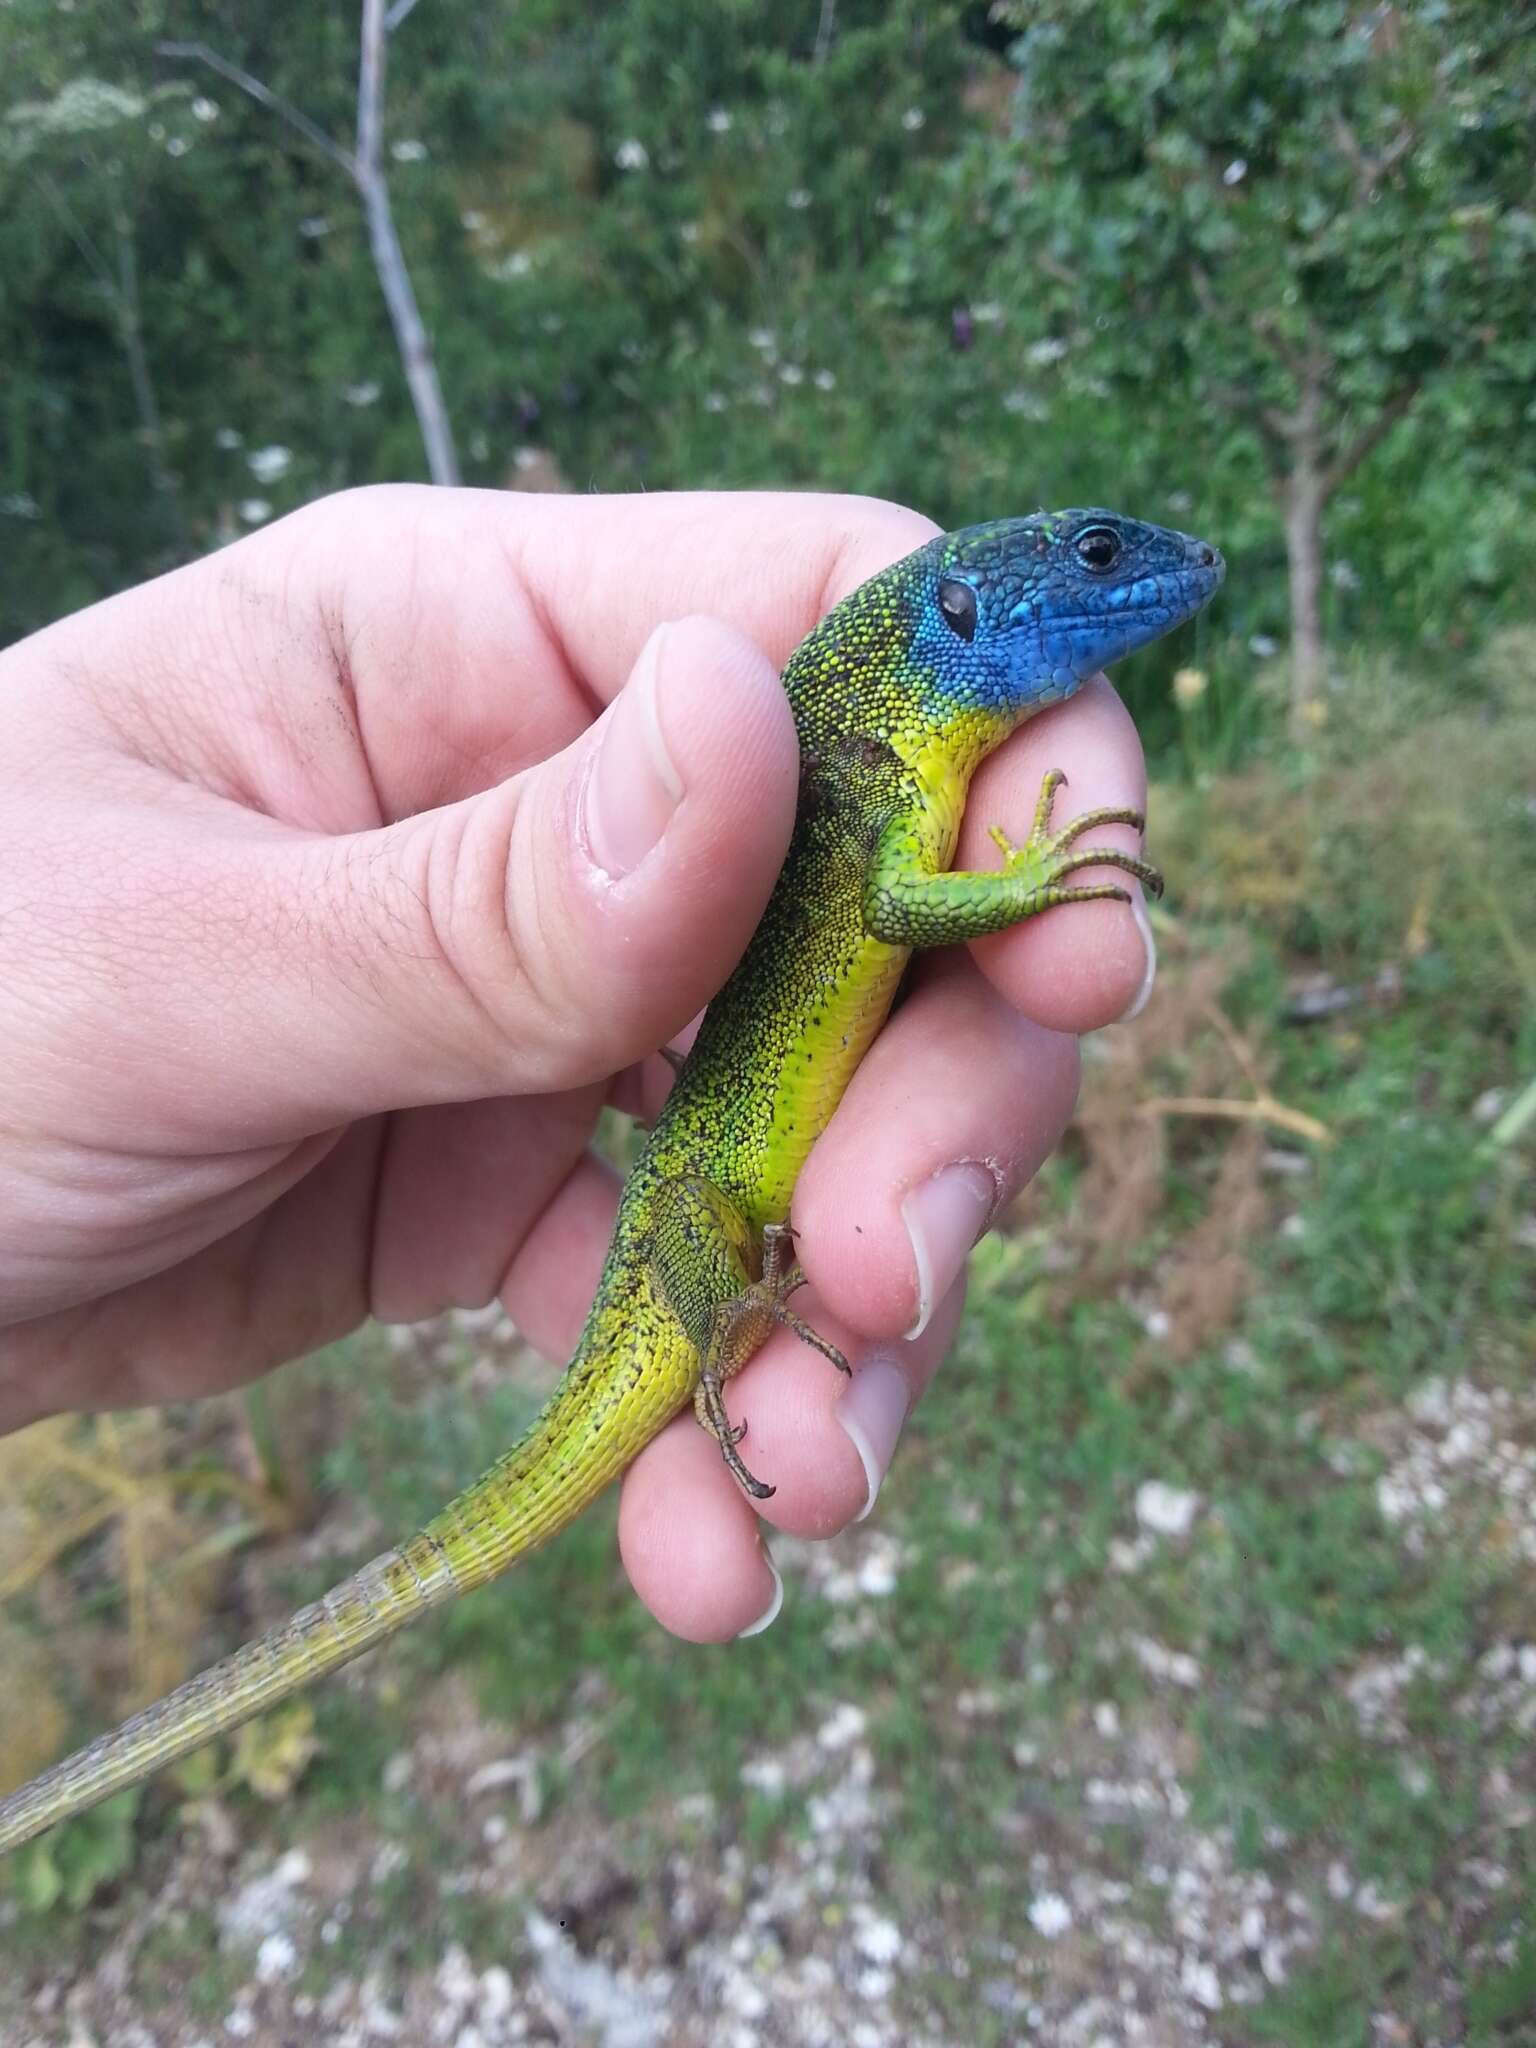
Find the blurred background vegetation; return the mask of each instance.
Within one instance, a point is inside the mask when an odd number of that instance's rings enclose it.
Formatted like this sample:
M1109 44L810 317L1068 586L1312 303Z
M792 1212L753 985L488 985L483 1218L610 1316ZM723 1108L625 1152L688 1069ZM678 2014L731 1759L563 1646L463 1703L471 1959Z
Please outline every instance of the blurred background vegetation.
M1156 766L1152 832L1171 882L1153 1007L1090 1046L1084 1100L1064 1155L983 1256L962 1356L919 1420L874 1522L822 1553L784 1546L790 1597L774 1630L728 1654L682 1650L633 1612L599 1515L554 1553L295 1710L14 1861L0 1903L0 2039L640 2042L1505 2044L1536 2039L1536 1388L1536 594L1536 8L1437 0L919 2L371 0L381 132L358 136L360 16L352 3L10 0L0 10L0 637L9 638L348 483L427 475L530 490L797 485L893 495L950 524L1049 504L1106 502L1216 538L1232 566L1212 617L1121 675ZM242 1404L30 1432L0 1451L0 1776L9 1782L420 1518L500 1446L546 1380L495 1321L359 1341ZM426 349L403 362L414 297Z

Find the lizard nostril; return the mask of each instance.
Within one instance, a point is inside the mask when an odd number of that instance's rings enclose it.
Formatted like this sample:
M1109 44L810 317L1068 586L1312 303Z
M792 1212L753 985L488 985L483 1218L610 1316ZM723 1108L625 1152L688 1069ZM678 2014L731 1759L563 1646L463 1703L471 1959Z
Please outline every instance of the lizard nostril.
M1214 567L1216 559L1215 551L1208 544L1202 544L1199 550L1198 559L1200 567Z

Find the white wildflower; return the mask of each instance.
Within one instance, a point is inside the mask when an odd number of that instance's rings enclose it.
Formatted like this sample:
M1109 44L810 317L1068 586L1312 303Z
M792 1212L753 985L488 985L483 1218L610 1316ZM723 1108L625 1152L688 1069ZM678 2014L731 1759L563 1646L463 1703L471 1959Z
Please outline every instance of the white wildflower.
M279 444L272 444L253 451L247 457L248 466L259 483L270 484L282 478L290 469L292 462L292 453L288 448Z

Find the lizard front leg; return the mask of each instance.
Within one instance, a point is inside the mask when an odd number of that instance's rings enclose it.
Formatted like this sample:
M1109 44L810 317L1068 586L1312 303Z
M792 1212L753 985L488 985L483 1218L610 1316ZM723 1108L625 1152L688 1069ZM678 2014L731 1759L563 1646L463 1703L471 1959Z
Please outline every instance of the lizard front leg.
M653 1199L650 1264L660 1294L684 1327L700 1358L700 1372L694 1400L696 1418L718 1441L726 1463L746 1491L756 1499L770 1498L775 1489L752 1476L737 1450L746 1425L731 1426L724 1403L724 1385L750 1360L778 1324L788 1328L847 1374L848 1361L787 1305L805 1279L792 1254L792 1234L787 1225L767 1225L759 1247L750 1225L733 1202L715 1184L699 1176L679 1176L661 1184Z
M1095 826L1118 822L1144 828L1144 814L1131 808L1102 808L1084 814L1053 833L1049 827L1053 799L1066 777L1054 769L1044 779L1029 838L1017 847L998 826L990 833L1004 854L1003 866L997 871L938 871L923 863L918 838L906 816L899 814L887 825L877 843L865 886L863 912L866 929L883 942L917 948L962 942L1000 930L1058 904L1105 899L1128 901L1127 891L1113 884L1068 886L1068 877L1087 868L1112 867L1137 877L1154 896L1162 893L1162 875L1147 862L1113 848L1074 849L1079 836Z

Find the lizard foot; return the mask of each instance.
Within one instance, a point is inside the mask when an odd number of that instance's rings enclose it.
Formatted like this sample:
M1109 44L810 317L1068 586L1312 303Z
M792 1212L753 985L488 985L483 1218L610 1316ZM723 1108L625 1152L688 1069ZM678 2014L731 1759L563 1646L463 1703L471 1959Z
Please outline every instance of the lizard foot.
M756 1353L775 1323L788 1328L846 1375L852 1370L843 1354L787 1306L789 1297L805 1284L805 1276L793 1258L793 1234L787 1225L768 1225L763 1234L762 1276L713 1309L709 1336L694 1397L695 1418L719 1443L725 1462L744 1489L755 1499L771 1498L775 1489L754 1477L736 1449L746 1433L745 1423L732 1426L725 1406L724 1385Z
M806 1284L806 1277L793 1255L794 1232L788 1224L769 1224L763 1232L763 1288L770 1290L770 1311L777 1321L822 1355L842 1373L851 1376L851 1368L845 1355L817 1332L787 1305L790 1297Z
M1040 907L1067 901L1106 899L1129 901L1126 890L1110 883L1085 888L1063 886L1070 875L1094 867L1113 867L1138 878L1151 896L1161 896L1164 881L1159 870L1143 860L1114 848L1074 849L1074 845L1083 833L1100 825L1120 823L1144 830L1144 813L1129 807L1103 807L1083 814L1053 833L1049 825L1055 793L1067 780L1061 770L1051 770L1043 780L1030 835L1022 846L1015 845L1000 826L991 827L990 835L1004 856L1004 872L1025 876L1040 899Z

